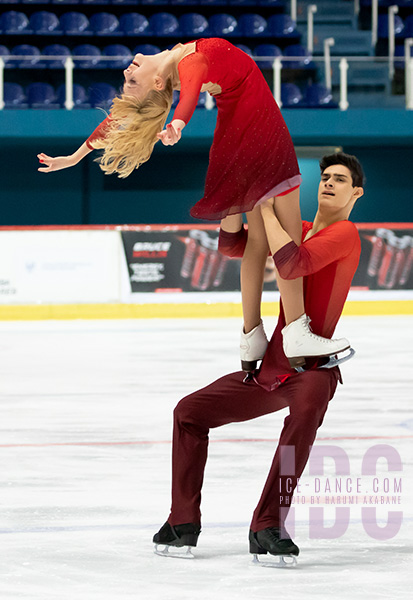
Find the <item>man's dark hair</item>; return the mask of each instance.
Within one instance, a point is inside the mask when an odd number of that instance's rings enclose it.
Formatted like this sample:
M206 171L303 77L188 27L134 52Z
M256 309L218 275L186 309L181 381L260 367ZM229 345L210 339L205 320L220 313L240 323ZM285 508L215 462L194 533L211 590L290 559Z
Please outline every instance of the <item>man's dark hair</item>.
M359 161L355 156L340 152L328 155L325 155L320 162L321 175L326 168L338 164L345 166L350 170L352 178L353 187L363 187L365 180L363 169Z

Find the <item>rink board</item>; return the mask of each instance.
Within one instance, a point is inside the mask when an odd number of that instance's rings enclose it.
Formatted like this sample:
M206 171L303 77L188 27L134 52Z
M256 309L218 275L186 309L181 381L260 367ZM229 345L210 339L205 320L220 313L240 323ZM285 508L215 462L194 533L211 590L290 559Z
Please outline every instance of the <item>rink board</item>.
M240 259L229 259L218 252L218 225L127 225L123 226L0 227L0 320L80 319L215 318L240 317L242 313L239 281ZM360 262L345 309L344 315L372 315L413 314L413 223L370 223L358 225L362 248ZM277 315L279 295L276 287L274 263L269 257L265 277L263 303L263 316Z

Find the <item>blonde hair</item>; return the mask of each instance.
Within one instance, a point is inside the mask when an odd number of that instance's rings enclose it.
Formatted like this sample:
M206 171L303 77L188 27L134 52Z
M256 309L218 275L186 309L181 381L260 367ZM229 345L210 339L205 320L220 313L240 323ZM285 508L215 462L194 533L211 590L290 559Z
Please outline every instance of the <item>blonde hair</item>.
M158 140L157 135L163 128L172 105L173 94L172 81L169 77L162 90L151 90L144 99L140 100L134 97L123 94L119 97L115 97L110 112L111 120L104 139L95 140L92 144L93 148L105 150L103 154L99 159L101 169L107 174L117 173L119 178L125 178L150 158L155 144Z

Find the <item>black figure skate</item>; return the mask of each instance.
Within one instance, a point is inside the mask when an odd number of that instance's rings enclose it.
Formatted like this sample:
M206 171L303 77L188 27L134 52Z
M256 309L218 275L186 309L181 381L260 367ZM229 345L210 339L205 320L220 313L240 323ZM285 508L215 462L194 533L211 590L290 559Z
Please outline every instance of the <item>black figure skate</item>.
M255 533L250 529L249 537L250 553L253 554L253 564L266 567L287 568L295 567L297 564L296 556L299 556L299 549L286 532L278 528L270 527ZM271 560L259 560L257 556L269 554L275 558Z
M160 556L178 558L183 558L188 559L195 558L191 551L191 547L196 547L198 538L201 531L200 526L192 523L184 524L173 526L166 522L159 531L154 535L153 540L155 547L155 553Z

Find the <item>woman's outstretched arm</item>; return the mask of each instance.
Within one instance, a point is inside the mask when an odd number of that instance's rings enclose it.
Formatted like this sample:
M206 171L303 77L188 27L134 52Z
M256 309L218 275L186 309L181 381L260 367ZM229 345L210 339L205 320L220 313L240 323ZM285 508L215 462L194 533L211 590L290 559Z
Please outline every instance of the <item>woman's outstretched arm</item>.
M85 142L72 154L67 156L51 157L43 153L38 154L37 156L39 160L44 166L38 168L39 172L47 173L64 169L75 165L83 159L88 154L92 151Z

